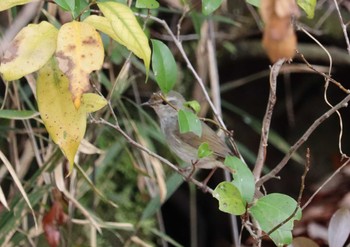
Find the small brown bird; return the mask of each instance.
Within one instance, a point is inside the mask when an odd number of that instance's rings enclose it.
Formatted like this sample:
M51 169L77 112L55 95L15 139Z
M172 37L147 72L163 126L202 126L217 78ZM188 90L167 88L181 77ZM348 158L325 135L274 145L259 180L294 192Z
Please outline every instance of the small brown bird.
M201 120L202 130L201 138L192 132L180 133L178 121L178 110L185 108L184 104L185 100L182 95L174 91L170 91L165 97L159 92L152 95L149 101L145 103L153 108L159 117L161 129L171 150L181 159L186 163L195 165L196 168L211 169L219 167L224 169L228 168L222 163L227 155L232 155L232 153L228 147L210 127ZM197 154L199 146L204 142L208 143L210 149L213 153L212 155L199 159Z

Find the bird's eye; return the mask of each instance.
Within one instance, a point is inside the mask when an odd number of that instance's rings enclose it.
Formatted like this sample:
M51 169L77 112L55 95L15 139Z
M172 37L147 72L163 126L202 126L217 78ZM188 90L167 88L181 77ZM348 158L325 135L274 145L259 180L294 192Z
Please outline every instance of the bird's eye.
M163 105L167 105L167 102L163 100L161 103Z

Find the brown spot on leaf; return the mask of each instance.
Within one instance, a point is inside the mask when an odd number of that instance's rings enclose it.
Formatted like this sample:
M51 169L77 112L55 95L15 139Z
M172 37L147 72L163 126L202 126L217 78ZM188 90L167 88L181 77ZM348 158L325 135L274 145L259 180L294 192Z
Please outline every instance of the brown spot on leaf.
M18 55L18 51L19 45L21 38L13 40L13 41L10 46L5 52L3 57L1 61L2 64L10 62L15 59Z
M74 50L76 47L75 45L68 45L67 50L70 51Z
M97 43L96 39L91 36L88 36L86 40L85 38L82 42L83 44L88 45L96 45Z

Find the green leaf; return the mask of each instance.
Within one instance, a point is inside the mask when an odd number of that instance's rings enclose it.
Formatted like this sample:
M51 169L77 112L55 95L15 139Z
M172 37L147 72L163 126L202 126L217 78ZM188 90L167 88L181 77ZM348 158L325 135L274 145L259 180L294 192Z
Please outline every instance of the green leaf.
M53 1L63 9L67 11L73 12L75 7L75 0L55 0Z
M103 97L97 94L93 93L86 93L85 95L84 93L82 97L83 105L88 113L94 112L99 110L105 106L107 105L107 100Z
M277 193L273 193L260 198L250 209L251 214L259 224L262 230L267 233L282 222L292 215L297 206L297 202L292 198L286 195ZM277 246L281 246L289 244L292 242L292 233L291 233L294 224L294 220L300 220L301 216L301 210L300 207L294 217L272 233L271 232L270 237Z
M213 192L213 197L217 199L219 202L219 210L228 213L235 215L241 215L245 213L246 211L245 203L238 189L232 183L224 181L217 185Z
M202 0L202 12L204 15L208 15L215 11L218 7L219 8L223 1L224 0Z
M39 115L39 113L35 111L25 110L0 110L0 118L11 119L19 120L30 119L35 117Z
M260 6L260 0L246 0L246 2L254 6L259 8Z
M247 203L249 203L253 200L255 189L255 182L254 177L251 171L247 165L238 158L234 156L227 156L225 159L224 164L229 167L235 171L232 175L234 180L232 182L239 190L242 196Z
M199 101L194 100L192 101L188 101L184 103L184 106L186 106L190 108L197 114L199 113L201 108L199 103L197 102Z
M213 153L213 152L210 148L208 143L206 142L203 143L199 145L201 146L198 147L198 151L197 155L199 159L207 157L212 155Z
M174 86L177 80L177 66L174 58L171 52L167 46L162 42L158 40L152 39L151 41L153 46L152 61L152 69L156 78L156 81L160 88L163 93L167 94Z
M159 8L159 3L155 0L137 0L135 6L137 8L141 8L154 9Z
M108 1L109 2L99 2L98 6L104 15L109 21L116 36L118 36L120 43L125 46L137 56L143 60L146 69L146 73L148 76L151 54L151 50L148 41L148 39L138 22L134 14L130 8L126 5L120 3Z
M200 137L202 134L202 126L201 122L198 118L196 114L195 115L192 111L181 109L180 109L178 113L178 120L180 132L181 133L193 132L195 134Z
M297 4L304 10L307 15L308 18L311 19L314 17L315 10L317 1L315 0L297 0Z

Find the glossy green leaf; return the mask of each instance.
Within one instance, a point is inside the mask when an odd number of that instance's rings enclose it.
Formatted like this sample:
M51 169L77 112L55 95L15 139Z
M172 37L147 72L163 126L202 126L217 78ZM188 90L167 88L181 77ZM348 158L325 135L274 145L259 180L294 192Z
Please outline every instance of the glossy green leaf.
M14 7L14 6L26 4L30 2L35 2L40 0L0 0L0 11L1 11Z
M204 15L208 15L212 13L217 9L219 8L223 1L224 0L202 0L202 12Z
M39 69L47 62L54 53L56 49L56 46L58 31L53 25L45 21L38 24L30 24L22 29L16 36L9 47L5 52L0 65L0 72L3 76L4 79L9 81L18 79Z
M202 126L201 122L197 116L196 114L195 114L191 111L183 109L180 109L178 113L178 120L180 132L181 133L193 132L195 134L200 137L202 134Z
M194 100L192 101L188 101L184 103L184 106L186 106L190 108L197 114L199 113L201 108L199 103L197 102L199 101Z
M256 7L260 7L260 0L246 0L246 2Z
M167 94L174 86L177 80L177 66L174 58L171 52L167 46L162 42L158 40L153 39L151 40L153 49L152 58L152 69L156 78L156 81L160 88L163 93Z
M25 110L0 110L0 118L11 119L19 120L30 119L35 117L39 115L39 113L35 111Z
M75 0L55 0L53 1L63 9L67 11L74 11L75 5Z
M247 203L249 203L253 200L255 189L255 182L254 177L251 171L247 165L238 158L235 156L227 156L225 159L224 164L229 167L235 172L233 174L232 172L233 179L232 184L234 184L239 190L242 196Z
M250 213L259 224L262 230L267 233L282 222L292 215L297 206L297 202L292 198L286 195L277 193L273 193L260 198L257 201L250 209ZM270 234L270 237L277 246L281 246L289 244L292 242L292 231L294 223L294 220L301 220L301 211L300 207L294 217L276 230Z
M154 9L159 8L159 3L155 0L136 0L136 2L135 7L137 8L141 8Z
M228 213L235 215L241 215L245 213L246 211L245 203L239 191L232 183L224 181L217 185L213 192L213 197L217 199L219 202L219 210Z
M316 5L317 1L315 0L297 0L297 4L304 10L307 15L308 18L311 19L314 17Z
M148 41L148 39L138 22L134 14L128 6L120 3L108 1L109 2L99 2L98 6L104 15L109 21L115 34L119 39L122 43L121 44L125 46L137 56L143 60L145 65L146 70L146 74L148 75L150 63L151 54L151 50Z
M209 144L206 142L202 143L198 148L198 152L197 155L199 159L207 157L212 155L213 153L213 152L210 148Z

